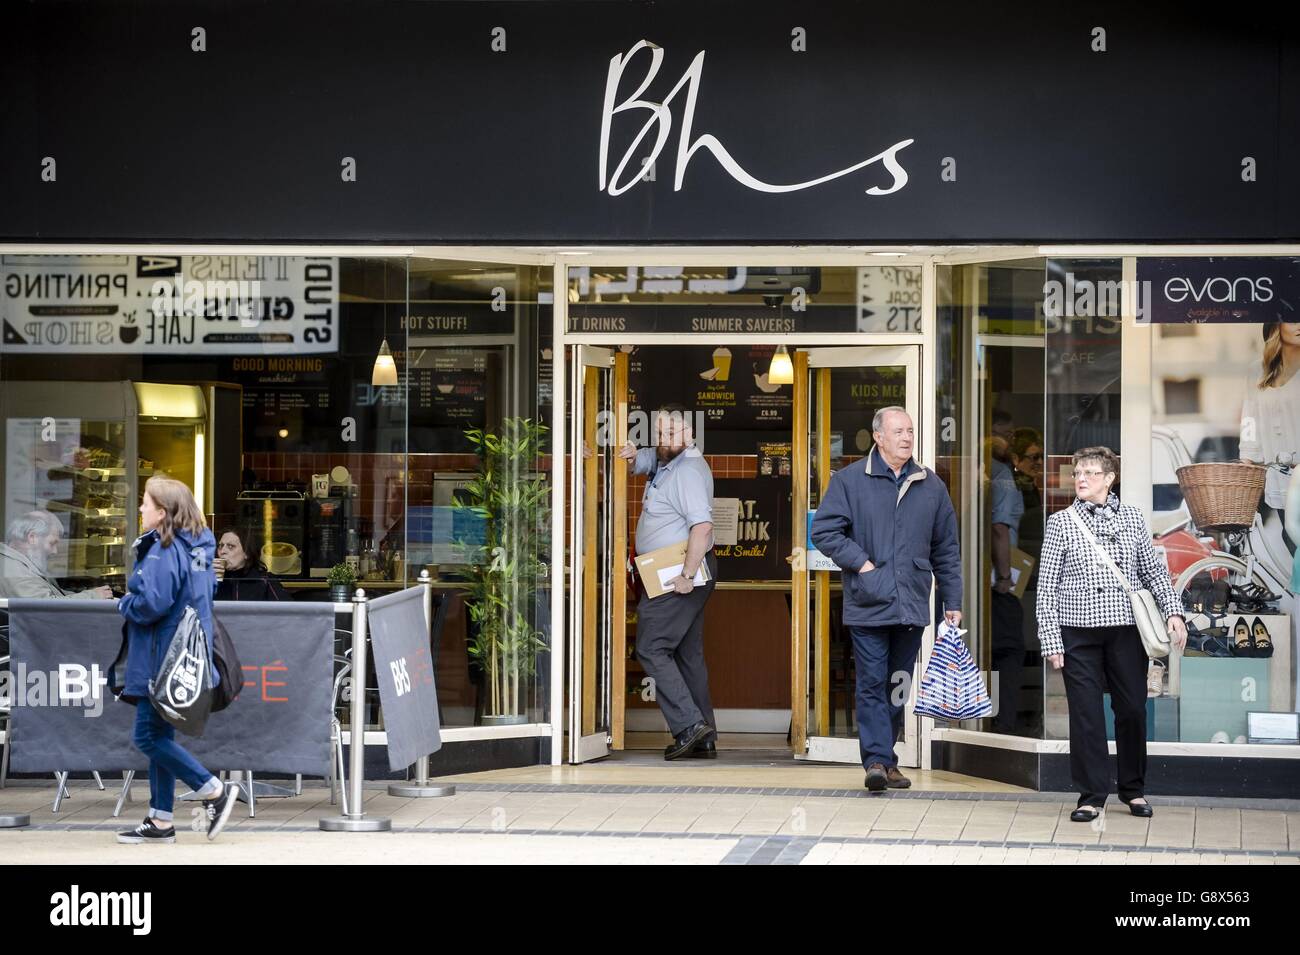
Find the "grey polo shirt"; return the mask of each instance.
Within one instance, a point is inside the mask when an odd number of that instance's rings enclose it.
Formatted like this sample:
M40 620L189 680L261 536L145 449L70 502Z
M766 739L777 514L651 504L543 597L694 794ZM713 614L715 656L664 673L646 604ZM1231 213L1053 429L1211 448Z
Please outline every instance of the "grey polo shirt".
M667 464L659 465L654 448L640 449L635 462L634 473L650 475L643 497L641 514L637 523L635 544L637 553L642 554L687 540L691 526L712 521L713 476L700 451L692 445Z

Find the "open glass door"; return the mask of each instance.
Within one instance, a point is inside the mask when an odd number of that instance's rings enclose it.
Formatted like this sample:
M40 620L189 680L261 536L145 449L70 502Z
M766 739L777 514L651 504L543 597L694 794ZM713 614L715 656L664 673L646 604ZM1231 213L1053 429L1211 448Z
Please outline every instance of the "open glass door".
M834 470L859 462L872 447L871 422L877 409L897 404L909 410L917 430L916 448L924 447L920 430L919 345L809 349L794 352L795 379L793 403L793 526L802 527L804 548L792 556L792 695L791 746L796 758L833 762L859 763L860 759L855 714L855 676L851 636L841 625L843 610L839 569L814 549L806 534L813 514ZM903 740L896 747L902 766L917 766L919 724L913 714L914 692L909 693Z
M569 662L569 762L577 763L597 759L622 746L624 695L613 690L625 684L626 649L627 465L615 455L627 438L627 354L608 348L574 346L571 365L569 503L570 521L569 572L570 655Z

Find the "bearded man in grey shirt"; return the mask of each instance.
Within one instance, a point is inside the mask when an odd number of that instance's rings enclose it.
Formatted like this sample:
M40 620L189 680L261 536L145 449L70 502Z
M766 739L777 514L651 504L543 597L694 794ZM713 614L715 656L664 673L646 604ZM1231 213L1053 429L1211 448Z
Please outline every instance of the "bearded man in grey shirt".
M643 592L637 608L636 654L654 683L656 698L675 740L665 749L665 758L716 758L716 731L704 655L703 610L716 582L716 559L713 554L712 514L713 476L695 442L689 414L681 405L669 404L660 410L655 420L656 447L638 450L631 443L621 449L618 456L633 463L634 473L648 477L636 530L636 551L641 554L686 541L686 555L681 574L671 581L672 591L651 599ZM709 580L699 585L694 579L702 564L706 565Z

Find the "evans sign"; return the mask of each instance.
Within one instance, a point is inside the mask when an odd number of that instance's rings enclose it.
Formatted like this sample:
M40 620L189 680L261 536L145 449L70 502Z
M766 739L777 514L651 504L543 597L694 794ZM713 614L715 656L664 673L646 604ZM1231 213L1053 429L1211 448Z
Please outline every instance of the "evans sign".
M1259 323L1300 320L1295 308L1300 301L1300 260L1283 258L1159 258L1138 260L1138 286L1142 291L1148 319L1154 323L1202 323L1206 322Z

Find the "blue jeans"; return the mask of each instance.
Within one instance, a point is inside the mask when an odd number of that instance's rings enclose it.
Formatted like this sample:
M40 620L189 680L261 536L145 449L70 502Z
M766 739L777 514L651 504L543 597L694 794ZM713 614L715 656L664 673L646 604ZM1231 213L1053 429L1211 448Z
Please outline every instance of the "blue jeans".
M216 778L181 746L175 742L175 728L160 716L147 698L138 702L133 738L134 745L149 758L150 805L149 816L167 821L173 817L175 782L179 778L196 792L206 787Z
M902 731L904 712L924 628L905 626L849 627L853 642L856 673L856 712L863 768L879 762L887 768L898 766L894 746Z

